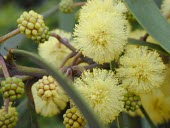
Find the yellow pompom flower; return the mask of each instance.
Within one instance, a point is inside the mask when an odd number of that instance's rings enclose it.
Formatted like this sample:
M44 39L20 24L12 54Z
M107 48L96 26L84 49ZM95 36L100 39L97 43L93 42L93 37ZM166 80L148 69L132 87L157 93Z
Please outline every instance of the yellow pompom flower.
M120 55L124 49L124 47L127 42L127 38L128 34L127 27L128 24L124 17L122 12L115 8L116 4L114 7L113 4L108 4L107 2L112 1L108 0L104 1L99 0L99 1L95 0L93 1L88 1L88 4L81 10L79 24L75 26L74 35L74 44L76 49L82 51L83 55L93 59L96 62L100 64L104 64L103 63L112 61ZM87 11L89 6L89 9L93 10L95 10L91 12L93 13L87 12L87 16L86 13L86 9ZM108 7L108 11L107 9L106 7Z
M141 100L142 104L146 111L149 115L149 116L155 124L161 124L169 121L170 119L170 97L165 96L162 92L161 90L157 89L156 89L151 92L152 93L146 94L141 96Z
M39 90L37 90L37 87L39 87L39 83L37 81L34 85L33 83L32 89L32 93L35 107L36 114L37 113L46 117L50 117L55 115L57 114L66 107L66 103L68 102L68 98L67 96L62 89L58 86L56 89L55 97L54 95L53 98L49 99L50 100L45 100L41 97L40 97L38 93L39 93ZM44 87L45 89L45 86Z
M74 84L79 92L82 94L89 105L100 118L104 123L108 123L113 121L118 114L123 110L124 106L124 101L123 103L124 95L126 92L123 87L118 86L118 79L114 77L114 73L111 71L104 70L100 69L93 69L93 72L87 71L84 72L81 77L76 79L74 83Z
M161 6L161 11L164 17L165 17L169 20L167 21L170 21L170 0L164 0Z
M43 59L54 67L58 69L61 64L63 60L67 55L71 53L71 51L57 40L55 37L52 37L50 36L48 41L46 41L42 44L39 44L38 48L38 52L39 54ZM67 38L70 42L71 38L71 33L63 32L65 31L57 29L52 31L53 32L59 35L64 38Z
M125 5L123 4L125 3L123 3L118 0L103 0L105 1L101 0L87 0L87 2L83 7L82 5L82 9L80 11L80 21L86 18L87 19L88 19L95 16L96 13L106 12L113 13L121 15L123 15L121 14L127 12L127 9Z
M147 48L148 47L144 47L140 46L142 47L135 47L131 49L128 49L125 53L120 59L120 65L118 69L117 70L117 75L122 81L122 85L126 88L131 92L138 94L149 92L153 89L156 88L161 87L159 86L163 83L165 76L165 66L162 61L162 60L159 55L156 51L152 51Z

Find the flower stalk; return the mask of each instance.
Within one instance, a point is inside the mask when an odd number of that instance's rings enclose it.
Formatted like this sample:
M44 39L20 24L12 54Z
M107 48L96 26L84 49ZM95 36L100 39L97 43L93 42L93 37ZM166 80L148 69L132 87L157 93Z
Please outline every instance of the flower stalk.
M0 43L1 43L14 36L20 33L19 29L18 28L5 35L1 37L0 38Z
M85 5L87 3L85 2L77 2L72 5L73 8Z
M52 36L56 38L57 40L58 38L58 41L64 45L72 51L75 52L76 50L68 41L68 40L63 38L59 35L54 33L50 33L50 36Z
M10 77L9 73L4 60L2 56L0 56L0 62L2 69L3 73L5 77L6 78ZM4 98L4 107L5 111L7 111L8 113L9 99L10 98Z

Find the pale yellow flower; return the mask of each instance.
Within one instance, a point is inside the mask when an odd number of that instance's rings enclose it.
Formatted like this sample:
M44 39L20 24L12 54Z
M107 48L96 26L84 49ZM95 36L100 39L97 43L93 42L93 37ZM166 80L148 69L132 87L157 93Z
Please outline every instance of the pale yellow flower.
M127 10L124 4L115 0L116 1L110 0L88 0L86 5L81 8L80 13L79 24L75 26L75 29L73 35L75 44L74 44L76 49L82 51L83 55L93 59L96 62L102 64L106 62L109 62L115 59L117 59L124 49L125 44L127 43L128 30L128 24L127 20L125 20L124 12L128 11Z
M96 13L106 12L122 15L123 12L124 14L127 10L126 6L121 2L118 0L87 0L87 2L83 7L82 5L82 9L80 11L80 21L82 20L92 18L90 17L95 17Z
M48 41L46 41L43 43L39 44L38 51L38 53L43 59L54 67L58 69L61 64L63 60L67 55L71 53L71 51L57 40L56 38L50 36ZM63 32L65 31L57 29L52 31L53 32L60 35L61 37L66 38L70 41L71 39L71 33Z
M58 87L57 90L57 92L54 98L49 100L43 100L39 95L38 97L38 92L36 88L37 88L38 82L36 82L32 87L32 89L31 87L34 102L36 114L37 113L41 115L46 117L50 117L55 115L57 114L66 107L66 104L68 100L68 98L65 94L62 89Z
M93 72L87 71L86 71L82 74L81 78L77 78L74 83L74 84L80 93L82 94L89 105L100 118L104 123L108 123L113 121L118 114L122 111L124 107L124 103L123 101L124 95L126 92L122 87L118 86L118 79L116 78L115 77L113 72L111 71L104 70L98 69L93 69Z
M110 62L116 58L123 52L125 44L127 43L127 32L126 28L127 22L125 19L118 15L112 13L104 12L99 12L101 13L96 13L95 16L90 18L91 19L86 19L82 21L77 25L76 25L74 33L74 40L76 49L82 51L83 55L84 55L91 58L96 62L102 64L106 62Z
M164 0L161 6L161 11L164 17L168 19L169 23L170 21L170 0Z
M159 55L156 51L152 51L150 50L146 47L140 46L142 47L135 47L131 49L128 49L125 53L120 59L120 64L118 69L117 70L117 74L120 79L121 81L122 79L122 85L129 90L129 91L137 94L144 93L152 91L152 89L160 87L160 86L163 82L165 77L165 66L162 61L162 60Z
M141 96L141 100L142 104L146 111L149 115L149 116L155 124L159 124L164 123L170 120L170 97L166 97L162 92L161 90L157 89L156 89L151 92L152 93L146 94Z

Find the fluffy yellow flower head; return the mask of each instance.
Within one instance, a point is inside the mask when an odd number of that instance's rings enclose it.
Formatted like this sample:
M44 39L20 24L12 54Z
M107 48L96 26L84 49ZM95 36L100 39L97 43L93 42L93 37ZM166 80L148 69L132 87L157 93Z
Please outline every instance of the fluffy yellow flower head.
M155 88L160 87L160 86L163 82L165 77L165 66L162 61L158 53L155 51L148 50L148 48L146 47L141 47L135 47L131 49L128 49L124 55L120 59L120 65L118 69L117 68L117 73L118 77L122 80L122 85L126 88L131 92L133 92L137 94L144 93L148 92Z
M57 92L55 97L53 99L49 100L45 101L47 100L43 100L39 95L38 97L38 92L36 88L37 88L38 82L37 82L32 86L31 90L32 88L32 93L34 101L35 108L36 112L37 113L41 115L46 117L50 117L55 115L57 114L66 107L66 103L68 102L68 98L61 88L59 87L57 88Z
M39 55L46 61L54 67L57 68L60 66L64 58L70 53L72 52L62 44L55 38L53 37L49 37L49 40L44 42L45 43L39 44L38 51ZM60 35L60 36L68 39L69 41L71 38L71 33L68 33L58 29L51 31L53 32Z
M95 16L96 13L107 12L112 13L116 13L122 15L122 13L126 12L127 10L126 6L121 2L118 0L87 0L87 1L86 5L82 6L82 9L80 11L80 22L82 18L83 19L86 19L84 18L88 19Z
M154 90L154 91L146 95L146 94L141 96L141 101L143 106L149 115L149 116L153 121L156 125L157 124L165 123L165 122L170 120L170 97L167 97L162 93L163 92L157 89Z
M164 0L161 6L161 11L164 17L165 17L169 20L167 21L170 21L170 0Z
M106 62L109 62L117 58L124 49L124 47L127 42L127 38L128 34L127 27L128 24L127 21L123 15L119 15L122 13L118 10L117 11L113 5L114 4L107 4L108 8L113 8L114 11L107 11L107 9L105 5L109 0L104 1L99 0L97 3L97 0L93 0L95 1L88 1L89 4L87 4L84 11L82 7L82 12L80 16L79 24L75 26L74 37L75 48L78 50L82 51L83 55L93 59L96 62L102 64ZM93 6L95 11L92 13L88 13L87 11L87 15L91 15L92 16L85 17L86 10L92 6L91 4L95 4ZM84 16L80 17L82 13ZM106 9L101 9L105 7ZM87 5L91 5L90 7Z
M81 78L77 78L74 83L78 90L84 97L87 102L98 115L100 118L104 123L108 123L114 120L117 115L122 111L124 107L124 103L123 101L124 95L126 92L122 87L118 86L118 79L114 77L114 73L111 71L104 70L98 69L93 69L93 72L87 71L86 71L82 74Z

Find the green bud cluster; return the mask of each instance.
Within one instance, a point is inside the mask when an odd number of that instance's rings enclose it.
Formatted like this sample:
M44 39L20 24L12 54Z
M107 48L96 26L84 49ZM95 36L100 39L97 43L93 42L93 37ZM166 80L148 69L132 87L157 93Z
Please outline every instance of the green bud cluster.
M9 98L10 101L13 101L17 99L21 98L22 94L23 96L24 90L24 84L21 79L14 77L7 77L9 78L5 78L7 79L1 82L1 92L3 93L3 97L5 98Z
M80 117L78 113L77 115L77 108L76 107L72 107L74 108L67 109L66 113L63 115L64 120L63 123L64 124L66 128L83 128L85 125L85 120L81 117Z
M6 112L4 108L0 109L0 128L14 128L17 122L18 118L18 113L17 113L15 108L13 107L9 107L8 109L8 113L7 110Z
M52 78L54 77L48 76L43 76L43 77L41 80L40 78L36 87L38 94L38 96L42 98L43 100L47 101L54 98L57 94L57 82Z
M134 111L139 108L140 104L141 106L141 101L140 97L132 93L130 93L128 92L124 97L124 104L125 102L124 107L127 111Z
M32 10L28 12L24 11L26 12L23 12L23 13L17 21L18 25L18 27L21 33L25 34L27 38L30 38L35 41L39 43L42 43L49 39L49 28L46 26L45 25L43 18L43 17L44 16L40 15Z
M71 13L73 10L73 2L74 4L73 0L61 0L61 2L59 4L59 10L64 13Z

